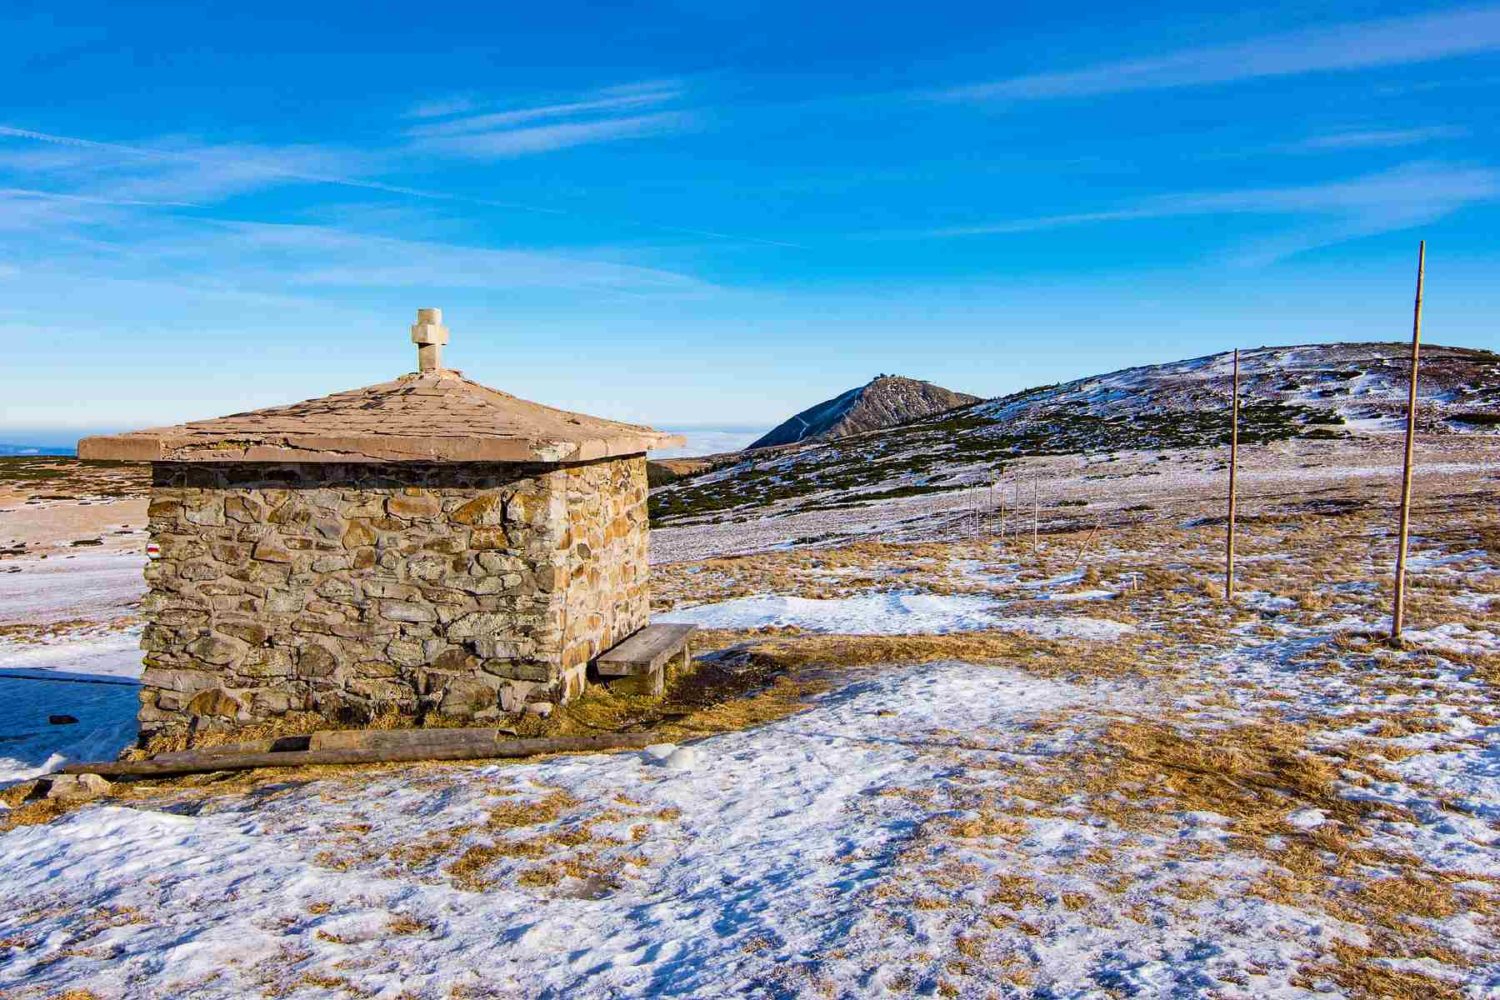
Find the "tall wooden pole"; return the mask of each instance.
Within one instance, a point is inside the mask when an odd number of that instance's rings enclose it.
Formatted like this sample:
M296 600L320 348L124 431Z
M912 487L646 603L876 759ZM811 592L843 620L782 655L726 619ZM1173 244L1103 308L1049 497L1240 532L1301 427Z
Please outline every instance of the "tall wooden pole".
M1425 240L1419 242L1419 257L1414 312L1406 435L1398 536L1398 545L1391 632L1391 640L1398 640L1401 636L1405 606L1405 570L1407 557L1417 398L1423 288L1425 265Z
M1234 586L1237 457L1239 402L1239 349L1234 349L1233 368L1229 473L1224 594L1226 601L1232 601Z
M1037 475L1034 470L1032 474L1033 498L1033 552L1037 548L1038 544L1039 492L1038 481Z

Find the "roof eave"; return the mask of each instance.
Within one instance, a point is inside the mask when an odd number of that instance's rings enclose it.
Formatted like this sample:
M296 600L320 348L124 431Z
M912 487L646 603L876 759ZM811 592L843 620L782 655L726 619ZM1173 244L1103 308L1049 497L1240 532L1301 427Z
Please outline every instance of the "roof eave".
M294 434L238 438L208 438L165 431L89 437L78 442L79 459L134 462L249 463L298 462L302 463L503 462L551 464L588 461L641 454L655 448L680 446L686 442L682 436L648 432L572 441L555 441L514 438L372 436L300 435Z

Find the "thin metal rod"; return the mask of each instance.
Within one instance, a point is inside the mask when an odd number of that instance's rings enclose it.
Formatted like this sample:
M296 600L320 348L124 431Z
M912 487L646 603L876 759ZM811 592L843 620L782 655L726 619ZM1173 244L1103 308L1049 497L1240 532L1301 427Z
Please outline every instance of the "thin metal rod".
M1391 631L1391 640L1400 640L1405 608L1405 572L1407 560L1416 419L1423 289L1425 266L1425 239L1419 243L1419 257L1414 312L1405 448L1398 535L1398 544Z
M1234 589L1235 537L1236 515L1236 490L1240 380L1239 375L1239 350L1235 348L1233 362L1233 376L1230 449L1224 592L1225 600L1232 601Z

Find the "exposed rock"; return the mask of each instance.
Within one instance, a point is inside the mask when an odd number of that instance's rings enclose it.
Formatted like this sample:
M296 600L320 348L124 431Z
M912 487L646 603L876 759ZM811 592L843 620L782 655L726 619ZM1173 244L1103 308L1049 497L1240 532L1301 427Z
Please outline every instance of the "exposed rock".
M470 526L499 524L503 516L504 506L500 496L493 494L488 494L470 501L457 508L449 516L451 520L457 523Z
M449 678L443 688L438 710L441 714L449 716L471 716L484 709L494 707L497 702L497 693L495 688L486 682L473 677L458 676Z
M234 718L240 714L244 707L239 700L222 688L215 688L201 692L193 697L187 707L188 714L195 715Z
M408 519L432 518L441 512L441 500L435 495L423 492L415 492L409 490L389 497L386 502L387 513L392 517Z
M243 659L249 647L243 640L228 636L212 634L204 636L189 643L185 651L194 658L212 666L224 666L236 663Z
M59 774L50 777L46 798L69 802L79 802L88 801L109 794L112 788L112 783L100 775L89 773L82 774Z
M503 527L496 526L494 527L478 527L471 532L470 548L477 550L507 549L510 544L508 534Z
M253 551L253 558L266 562L277 563L290 563L292 559L291 551L278 539L273 537L266 537L257 542Z

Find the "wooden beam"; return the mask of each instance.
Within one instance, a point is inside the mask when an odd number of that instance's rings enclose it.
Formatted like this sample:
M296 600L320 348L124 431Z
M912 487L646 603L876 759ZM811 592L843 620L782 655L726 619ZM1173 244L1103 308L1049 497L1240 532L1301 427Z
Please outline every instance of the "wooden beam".
M370 745L338 748L244 753L187 752L139 761L76 763L62 767L62 774L92 773L107 777L149 777L262 768L501 758L517 758L554 753L584 753L643 747L659 741L660 736L648 733L619 734L595 736L512 739L498 729L468 729L445 731L465 735L432 741L428 736L445 730L410 730L354 731L365 735L380 734Z

